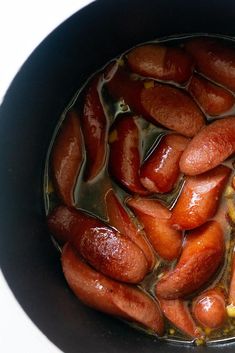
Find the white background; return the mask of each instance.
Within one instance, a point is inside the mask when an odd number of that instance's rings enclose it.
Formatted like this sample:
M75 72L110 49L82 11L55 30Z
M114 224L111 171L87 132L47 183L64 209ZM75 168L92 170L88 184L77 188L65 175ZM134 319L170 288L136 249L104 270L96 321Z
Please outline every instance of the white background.
M72 14L87 4L92 0L0 0L0 105L9 84L18 70L33 50L51 31ZM36 327L26 315L16 301L0 271L0 353L56 353L60 352Z

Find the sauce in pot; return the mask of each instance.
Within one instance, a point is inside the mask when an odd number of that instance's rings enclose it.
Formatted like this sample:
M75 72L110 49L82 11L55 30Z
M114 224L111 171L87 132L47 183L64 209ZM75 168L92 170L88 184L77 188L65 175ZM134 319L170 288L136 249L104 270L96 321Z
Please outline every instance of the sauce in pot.
M208 344L232 340L235 335L235 270L234 263L235 183L234 168L235 136L235 48L233 40L216 36L188 36L166 38L142 44L126 52L106 65L92 76L75 95L62 114L51 142L46 163L44 181L45 206L49 229L56 247L62 252L62 267L68 284L81 301L94 308L116 316L134 326L167 341L185 343Z

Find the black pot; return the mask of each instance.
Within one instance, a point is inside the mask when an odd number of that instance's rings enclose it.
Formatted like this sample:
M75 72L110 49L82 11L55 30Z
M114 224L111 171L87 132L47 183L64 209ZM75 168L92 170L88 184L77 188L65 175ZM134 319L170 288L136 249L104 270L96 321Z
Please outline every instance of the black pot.
M53 246L45 226L42 181L45 158L54 127L61 113L75 92L92 73L104 65L107 61L138 43L168 35L186 33L213 33L234 35L235 6L231 1L176 0L171 2L163 0L114 0L110 1L100 0L81 10L60 26L35 50L17 75L8 91L1 107L0 134L0 256L2 270L10 287L23 309L46 336L65 352L100 353L129 353L133 352L144 353L159 352L172 353L193 351L218 352L235 352L235 343L210 347L176 346L161 342L154 338L141 333L119 321L83 306L68 288L63 277L60 265L59 255Z

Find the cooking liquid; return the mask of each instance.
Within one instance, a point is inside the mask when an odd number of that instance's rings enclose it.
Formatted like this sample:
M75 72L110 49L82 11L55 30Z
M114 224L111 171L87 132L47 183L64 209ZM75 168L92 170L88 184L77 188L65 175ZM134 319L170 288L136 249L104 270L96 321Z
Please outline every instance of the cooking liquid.
M83 176L86 163L86 157L84 154L84 161L77 182L74 193L76 202L76 208L86 211L108 223L104 200L106 192L112 187L117 193L127 211L139 229L141 229L141 225L133 214L125 204L124 201L129 194L111 179L108 172L108 153L107 153L105 166L99 175L91 181L87 182L83 181ZM60 202L53 184L50 167L50 157L54 141L68 110L75 106L79 106L80 104L83 91L90 79L77 92L62 114L60 118L49 147L45 166L44 181L44 189L45 211L47 216ZM219 285L223 286L227 291L230 277L230 267L233 248L235 243L234 236L234 230L228 222L225 234L226 253L224 262L217 272L216 276L201 289L196 293L188 298L189 308L191 305L191 299L204 290ZM145 160L161 139L169 131L163 128L153 125L139 116L136 120L140 132L141 142L142 160ZM99 93L104 109L110 127L119 114L126 114L130 109L123 101L115 102L108 96L105 84L105 80L100 84ZM173 268L177 260L170 262L163 260L156 253L157 261L154 270L149 274L145 278L138 286L155 298L154 289L157 279L161 277L162 270L168 268ZM224 343L229 341L235 339L235 318L229 318L222 329L216 330L206 331L206 340L207 344L216 344L220 342ZM180 344L204 343L199 340L193 340L184 335L175 327L170 323L166 321L166 334L160 339ZM181 191L184 180L182 176L173 191L170 193L150 195L150 198L162 201L170 210L173 207ZM147 43L164 43L168 46L173 45L178 45L193 37L204 36L208 36L205 34L199 34L195 35L187 35L165 38ZM223 194L219 209L214 219L218 218L220 214L226 212L226 199ZM235 39L224 37L213 36L213 37L222 39L229 44L235 44ZM235 115L235 107L233 106L231 110L219 116L221 117ZM168 83L181 89L186 90L189 82L185 85L180 85L173 82L167 82ZM232 157L223 164L234 170ZM121 65L125 64L125 53L116 59ZM58 250L61 251L60 247L52 235L52 240ZM216 119L203 112L208 121ZM134 75L136 79L147 79L138 75ZM165 81L149 78L153 81L167 83ZM138 329L144 330L136 324L130 324ZM231 186L231 179L227 184ZM153 333L143 330L147 333Z

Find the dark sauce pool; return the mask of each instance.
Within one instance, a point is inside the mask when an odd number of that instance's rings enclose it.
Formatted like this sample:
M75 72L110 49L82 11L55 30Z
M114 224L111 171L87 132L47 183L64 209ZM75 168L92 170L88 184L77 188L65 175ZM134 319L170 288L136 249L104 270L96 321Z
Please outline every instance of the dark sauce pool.
M124 201L130 194L121 188L109 175L107 165L109 155L107 152L105 165L99 175L89 182L84 181L84 172L86 164L86 155L84 154L83 164L78 177L74 193L76 204L76 208L83 210L108 223L108 218L104 201L105 194L112 187L123 202L123 205L139 229L141 229L141 225L127 206ZM50 157L54 142L62 123L66 117L66 114L73 106L80 107L85 88L93 76L86 81L83 87L79 88L59 118L49 147L45 165L44 182L44 189L45 210L47 216L60 202L55 190L50 167ZM234 237L234 230L231 222L228 222L225 232L226 253L224 262L217 272L216 276L213 276L213 280L206 284L197 294L206 289L212 288L216 285L221 286L227 290L230 276L230 266L232 253L235 242ZM140 116L136 118L141 137L142 162L146 159L161 139L169 130L152 124ZM99 93L104 109L108 123L108 129L112 124L118 115L130 112L130 108L122 101L112 101L108 95L104 79L99 86ZM222 329L216 330L204 329L207 344L211 344L224 343L235 339L235 318L229 317L226 323ZM157 259L156 265L154 269L138 286L155 298L153 287L157 279L161 277L163 268L175 266L176 260L169 262L162 259L156 255ZM205 344L204 340L199 339L193 340L187 337L169 322L166 322L166 334L159 339L180 344ZM159 194L155 193L149 198L159 200L170 209L173 207L181 191L185 179L181 176L172 193ZM195 35L184 35L159 39L147 43L163 43L168 46L182 46L185 41L195 37L207 37L207 34L197 34ZM231 180L229 180L227 190L226 188L221 200L220 206L214 219L227 207L229 188L231 184ZM172 82L149 78L150 84L152 80L166 83L186 91L189 83L182 85ZM235 39L215 35L210 37L221 39L235 47ZM121 66L125 65L125 52L115 59ZM234 174L233 159L231 158L224 163L232 169L232 177ZM235 105L233 108L218 117L229 116L235 114ZM61 251L60 246L52 235L52 240L58 251ZM203 112L208 122L215 118ZM195 295L188 299L189 308L191 305L191 300ZM144 79L141 76L135 75L137 80ZM137 324L133 324L134 327L142 330ZM146 329L145 333L150 333Z

